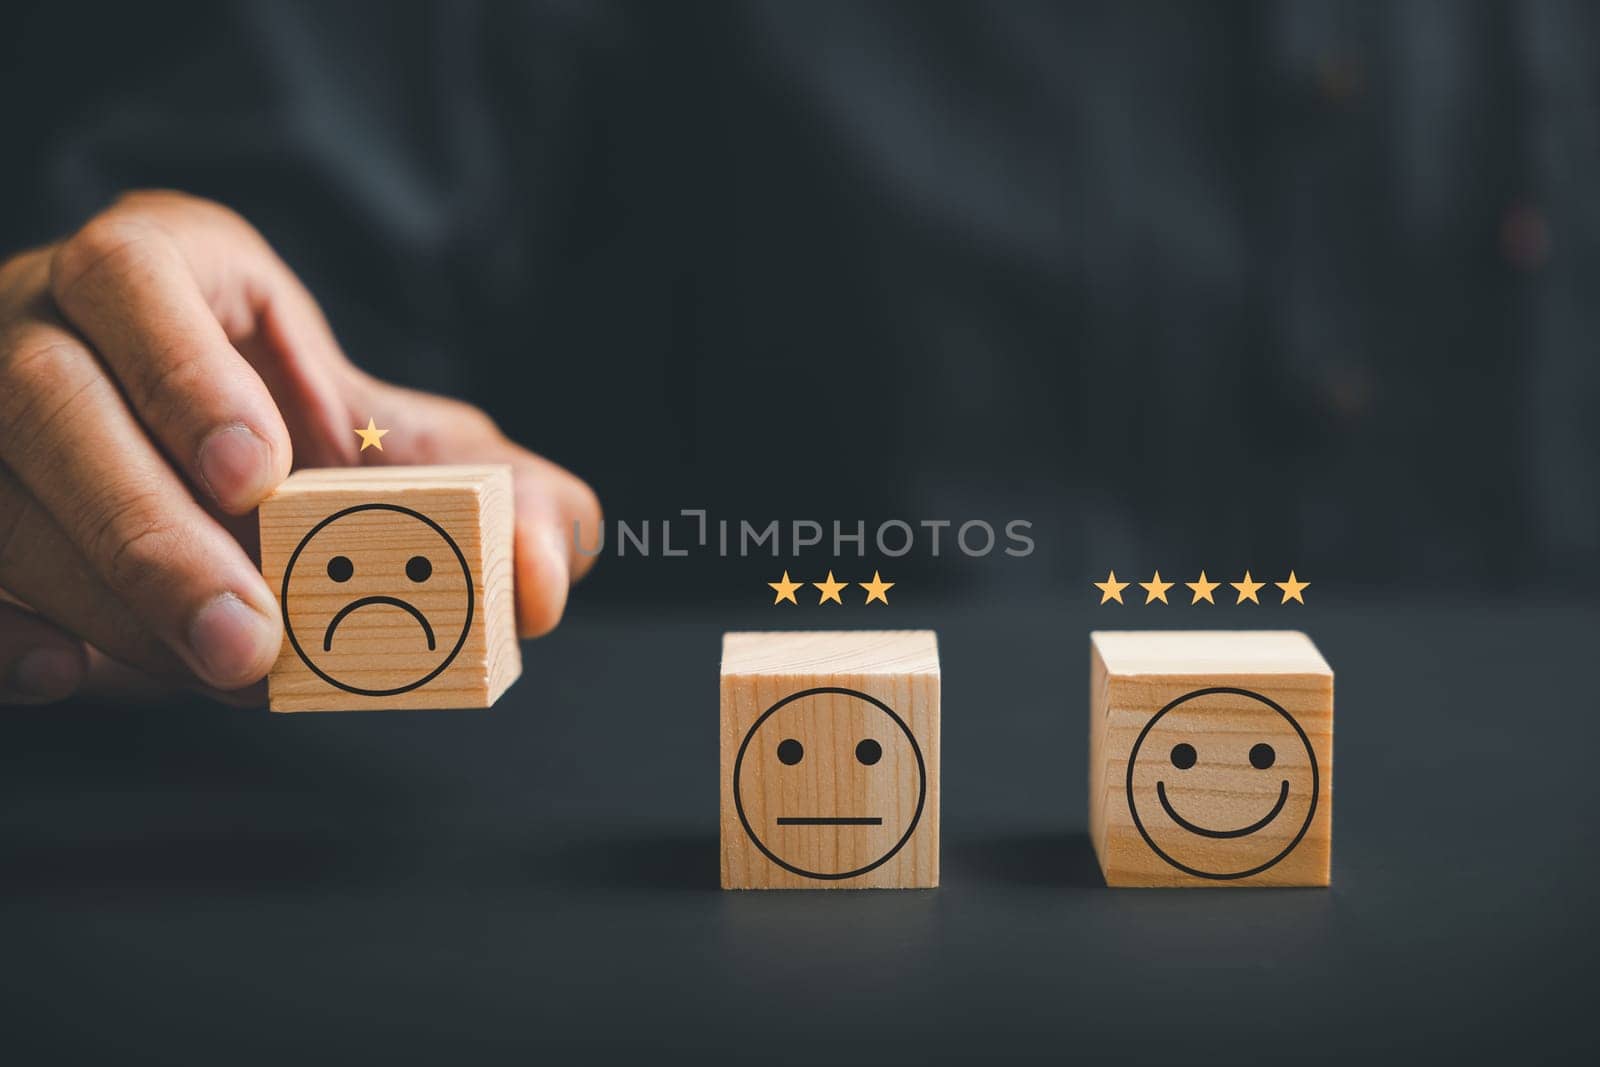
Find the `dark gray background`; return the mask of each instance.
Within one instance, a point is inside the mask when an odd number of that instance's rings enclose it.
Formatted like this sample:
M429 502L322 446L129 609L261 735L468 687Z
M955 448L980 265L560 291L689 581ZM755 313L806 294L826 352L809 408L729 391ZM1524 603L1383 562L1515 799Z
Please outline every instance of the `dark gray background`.
M169 185L227 202L259 226L316 294L353 359L380 376L473 399L514 437L589 479L612 517L636 522L699 506L746 519L1030 518L1048 531L1050 570L1031 573L1072 585L1108 567L1229 567L1391 589L1600 592L1600 299L1600 7L1566 0L1383 3L1289 0L1224 3L547 2L257 0L88 7L52 0L9 6L0 38L0 99L8 163L0 169L0 250L60 237L125 188ZM621 603L656 602L692 571L705 598L737 600L762 569L699 557L673 565L602 567L587 596ZM915 553L899 571L993 596L1003 570L960 568Z
M1300 608L1088 608L1038 602L955 612L910 596L895 608L618 619L586 612L528 651L525 678L491 711L279 716L195 704L147 710L87 705L0 717L0 925L6 1046L39 1057L113 1051L118 1062L449 1062L561 1050L572 1058L707 1053L715 1060L794 1062L1171 1059L1224 1062L1506 1055L1580 1058L1594 1050L1594 764L1600 733L1585 675L1600 614L1575 608L1381 602ZM1333 888L1325 890L1112 890L1102 887L1085 834L1087 631L1117 625L1304 625L1336 668ZM943 887L933 891L724 892L717 888L717 666L721 628L798 620L804 625L937 625L944 671Z
M126 187L168 185L227 202L259 226L315 293L354 360L384 378L471 398L520 440L591 481L612 519L658 521L697 506L729 520L1029 519L1039 549L1027 559L959 557L602 559L557 635L529 647L526 677L492 712L276 717L182 702L149 709L121 700L0 716L0 1058L167 1062L442 1061L554 1049L838 1062L1022 1057L1229 1060L1593 1054L1596 700L1589 684L1600 617L1600 211L1600 7L1562 1L1369 4L1306 0L1200 4L230 2L105 5L9 4L0 19L0 253L63 236ZM1304 626L1338 671L1334 885L1329 891L1112 892L1100 887L1083 833L1086 631L1110 625ZM934 893L727 895L716 882L716 658L721 629L777 626L934 626L945 659L944 888ZM1191 580L1203 565L1214 578L1309 578L1308 607L1096 609L1088 582L1106 573ZM888 608L770 608L765 584L783 567L810 581L830 566L855 582L879 566L896 585Z

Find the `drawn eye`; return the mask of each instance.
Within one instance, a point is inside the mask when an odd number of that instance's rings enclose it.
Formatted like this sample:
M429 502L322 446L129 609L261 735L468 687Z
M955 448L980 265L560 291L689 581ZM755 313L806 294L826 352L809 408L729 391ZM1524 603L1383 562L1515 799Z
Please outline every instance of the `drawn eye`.
M863 739L856 747L855 753L858 760L861 764L868 766L876 764L882 758L882 749L880 744L872 739Z
M1267 769L1274 765L1275 759L1275 750L1267 743L1258 743L1252 747L1249 753L1249 760L1256 769Z
M804 747L798 740L790 738L784 740L778 745L777 752L778 757L783 764L790 766L797 764L801 761L804 755Z
M354 569L352 561L346 556L340 555L332 557L328 562L326 568L329 578L336 582L342 583L348 581L353 575Z
M1173 766L1181 770L1187 770L1194 766L1197 760L1197 753L1193 746L1187 743L1179 743L1173 747L1170 757Z
M413 556L407 563L405 568L408 578L412 581L418 583L425 582L431 576L432 570L431 563L425 556Z

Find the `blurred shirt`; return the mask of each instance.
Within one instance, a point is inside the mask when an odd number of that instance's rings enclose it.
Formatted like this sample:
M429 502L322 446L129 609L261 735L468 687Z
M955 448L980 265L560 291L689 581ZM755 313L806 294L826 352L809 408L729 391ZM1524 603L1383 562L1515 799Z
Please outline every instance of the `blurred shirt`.
M1345 584L1593 588L1600 582L1600 300L1600 9L1577 3L972 4L240 4L78 11L57 3L13 11L4 41L5 165L0 168L0 244L8 250L61 235L124 187L168 185L226 201L258 225L314 290L353 359L380 375L474 399L518 438L590 479L615 518L665 517L696 506L733 519L1032 518L1048 574L1073 583L1107 567L1279 571Z

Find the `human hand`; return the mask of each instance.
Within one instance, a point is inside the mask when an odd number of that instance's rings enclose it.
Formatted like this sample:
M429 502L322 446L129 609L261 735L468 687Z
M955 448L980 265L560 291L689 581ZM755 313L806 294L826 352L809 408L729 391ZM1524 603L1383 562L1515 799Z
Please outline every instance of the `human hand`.
M169 191L128 194L65 241L18 255L0 265L0 703L48 702L74 693L105 655L148 675L228 694L260 682L276 658L283 637L279 608L248 553L255 540L252 509L285 478L293 466L499 462L512 465L515 490L515 582L519 631L533 637L556 626L570 585L593 560L573 550L573 522L593 530L601 516L594 492L574 475L508 441L484 413L468 404L379 382L348 362L311 295L248 222L220 205ZM362 453L352 428L374 415L380 425L408 428Z

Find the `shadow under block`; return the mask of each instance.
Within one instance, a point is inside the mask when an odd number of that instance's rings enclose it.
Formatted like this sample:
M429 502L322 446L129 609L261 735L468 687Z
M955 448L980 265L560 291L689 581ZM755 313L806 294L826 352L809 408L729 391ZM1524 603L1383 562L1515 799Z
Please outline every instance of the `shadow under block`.
M721 762L721 884L724 889L837 888L933 888L939 881L940 674L936 638L932 631L729 633L723 639L720 692Z
M1108 886L1324 886L1329 883L1332 803L1333 671L1307 636L1298 632L1098 632L1091 634L1089 832Z
M305 470L294 473L259 507L262 572L278 599L285 629L284 645L269 675L269 705L274 712L487 707L521 674L514 610L512 480L508 466L438 466Z

